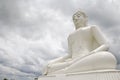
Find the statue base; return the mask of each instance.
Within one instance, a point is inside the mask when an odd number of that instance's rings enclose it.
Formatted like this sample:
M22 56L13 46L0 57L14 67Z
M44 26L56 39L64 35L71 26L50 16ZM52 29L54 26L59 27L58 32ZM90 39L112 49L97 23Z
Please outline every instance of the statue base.
M118 70L98 70L100 71L96 70L98 71L91 71L87 72L89 71L85 72L72 73L66 74L56 74L44 76L39 77L38 80L120 80L120 71Z

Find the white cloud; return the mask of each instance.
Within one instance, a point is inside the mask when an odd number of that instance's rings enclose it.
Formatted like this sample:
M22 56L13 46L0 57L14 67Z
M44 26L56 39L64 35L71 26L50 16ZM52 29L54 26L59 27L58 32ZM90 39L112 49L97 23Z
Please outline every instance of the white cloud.
M74 30L72 20L72 14L80 8L84 10L87 14L89 17L89 23L91 24L95 24L99 25L104 32L108 37L110 39L111 45L111 51L117 56L118 62L119 64L120 62L120 54L118 53L120 48L120 42L118 38L120 37L119 32L120 32L119 23L120 19L119 18L120 8L119 10L118 0L113 2L110 0L105 0L107 1L102 0L98 1L99 0L83 0L69 0L71 1L59 0L46 1L44 0L22 0L18 1L14 0L8 1L10 0L0 0L0 45L0 64L7 67L12 68L23 73L28 73L32 74L37 73L37 74L41 72L42 68L47 62L49 60L53 58L61 56L67 53L67 36Z

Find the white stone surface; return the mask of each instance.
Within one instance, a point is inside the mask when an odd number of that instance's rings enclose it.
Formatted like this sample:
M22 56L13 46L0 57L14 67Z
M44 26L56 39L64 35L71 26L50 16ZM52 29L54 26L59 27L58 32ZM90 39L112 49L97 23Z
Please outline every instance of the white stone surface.
M106 71L103 70L101 71L88 72L80 73L74 73L76 74L72 73L74 74L69 74L57 75L53 75L43 76L39 77L39 79L37 80L120 80L120 71L114 70L104 70Z
M48 74L54 74L69 73L73 73L77 72L93 70L110 69L114 69L116 68L116 64L117 62L115 58L111 53L107 51L109 47L108 43L100 29L96 26L90 25L91 26L87 26L87 17L84 12L78 11L73 16L73 21L77 30L73 32L73 33L69 35L68 40L69 54L67 56L59 58L59 59L51 61L45 68L43 74L47 75Z
M38 79L41 80L62 80L60 79L67 80L120 80L120 71L115 70L117 62L116 59L112 53L108 52L109 46L107 41L100 29L96 26L94 25L87 26L87 17L84 12L78 11L73 16L73 21L75 25L76 29L73 33L69 35L68 40L69 54L63 57L61 57L52 61L51 60L45 68L43 74L43 76Z

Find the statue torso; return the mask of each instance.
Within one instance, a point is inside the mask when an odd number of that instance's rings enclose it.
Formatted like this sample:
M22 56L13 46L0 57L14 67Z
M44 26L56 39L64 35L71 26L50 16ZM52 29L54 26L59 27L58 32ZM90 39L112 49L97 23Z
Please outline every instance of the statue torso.
M78 56L82 56L81 57L86 55L90 53L89 52L93 49L92 45L93 47L93 42L94 40L91 27L83 27L85 28L80 28L78 29L70 35L68 39L69 39L69 44L68 44L70 48L71 46L71 50L72 58L74 58Z

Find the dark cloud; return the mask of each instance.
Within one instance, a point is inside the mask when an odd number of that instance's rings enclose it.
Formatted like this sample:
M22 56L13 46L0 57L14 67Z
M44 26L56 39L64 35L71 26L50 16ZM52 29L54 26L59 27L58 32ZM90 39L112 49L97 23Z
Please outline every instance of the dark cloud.
M15 0L8 1L10 0L0 0L0 19L1 23L2 23L6 25L17 24L17 22L19 22L21 17L20 14L19 8L20 10L18 3L20 2ZM9 25L9 27L10 27L10 26Z

